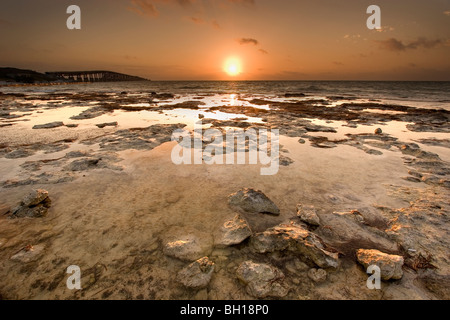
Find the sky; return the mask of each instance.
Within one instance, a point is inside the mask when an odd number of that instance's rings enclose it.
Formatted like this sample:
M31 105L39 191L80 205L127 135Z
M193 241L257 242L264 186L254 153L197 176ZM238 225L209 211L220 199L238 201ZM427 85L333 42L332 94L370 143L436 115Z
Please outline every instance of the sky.
M450 81L450 0L273 0L10 0L0 0L0 65L35 70L40 72L53 71L109 70L145 77L152 80L444 80ZM81 9L81 30L70 30L65 26L69 16L66 12L68 5L78 5ZM365 24L370 15L366 13L368 7L374 4L381 8L381 30L369 30Z

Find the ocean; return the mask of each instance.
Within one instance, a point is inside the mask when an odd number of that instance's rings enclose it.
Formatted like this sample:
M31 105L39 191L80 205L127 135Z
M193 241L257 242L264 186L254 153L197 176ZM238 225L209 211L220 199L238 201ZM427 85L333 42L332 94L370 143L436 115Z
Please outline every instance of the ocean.
M0 87L0 92L6 93L15 92L21 92L29 94L38 93L86 92L119 93L125 91L131 94L154 92L161 93L173 93L187 98L198 95L224 95L233 94L268 98L283 97L287 93L302 93L306 95L305 99L321 99L329 97L365 102L375 102L388 103L427 108L442 108L450 110L450 82L419 82L365 81L148 81L146 82L125 82L93 83L51 86Z

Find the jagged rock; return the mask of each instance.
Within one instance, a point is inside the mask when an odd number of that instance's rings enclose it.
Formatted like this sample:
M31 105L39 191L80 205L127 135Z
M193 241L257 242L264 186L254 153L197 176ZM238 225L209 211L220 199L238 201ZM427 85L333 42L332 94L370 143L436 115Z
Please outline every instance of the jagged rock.
M358 249L363 248L374 248L385 251L394 252L398 250L398 246L396 242L391 239L384 231L386 227L386 222L373 213L365 211L365 217L357 210L353 210L349 212L334 212L330 214L325 214L321 215L321 226L331 226L331 228L320 227L316 231L324 240L328 244L334 248L347 255L352 254ZM369 223L375 226L373 227L367 224Z
M231 207L235 207L242 210L246 212L261 213L266 213L270 214L279 215L280 211L279 209L265 194L258 190L247 188L245 188L229 196L229 204Z
M315 226L319 226L320 224L320 220L317 214L314 206L305 206L301 204L300 204L298 205L297 206L297 216L303 221L310 225Z
M66 166L66 170L71 171L83 171L88 170L94 168L98 168L98 165L101 159L99 158L89 158L85 159L75 160Z
M308 271L308 277L312 280L317 283L321 283L326 281L327 277L327 272L323 269L319 269L313 268Z
M14 261L19 262L25 263L37 260L44 249L44 245L39 245L33 246L29 245L20 250L20 251L11 257L10 259Z
M254 297L263 299L268 297L279 298L285 297L288 293L288 290L283 281L285 277L283 273L278 269L270 265L255 263L252 261L245 261L237 268L237 276L240 281L246 285L246 289L249 294Z
M282 224L257 234L252 237L251 242L252 246L256 252L261 253L273 252L286 250L309 259L321 268L326 268L330 267L334 268L338 268L338 254L326 251L321 239L316 235L300 226L294 224L286 225Z
M165 255L182 260L189 261L194 261L202 257L206 256L210 254L212 250L211 246L209 246L208 241L201 241L197 236L193 235L180 236L177 240L165 242L164 246L163 251Z
M46 216L51 205L51 201L48 195L48 191L40 189L34 190L21 201L20 205L12 210L12 217L20 218L25 217L42 217Z
M33 129L48 129L60 127L64 126L64 123L62 122L53 122L51 123L44 124L40 125L37 125L33 126Z
M32 207L30 206L35 206L47 199L49 195L48 191L41 189L36 189L38 190L34 190L27 195L22 201L22 205L25 206Z
M228 221L223 224L220 230L221 234L220 238L217 243L217 245L222 247L226 246L230 246L242 243L246 239L251 236L252 232L246 220L241 217L240 215L236 215L233 220Z
M381 278L384 280L388 280L392 279L397 280L402 278L403 274L402 267L404 263L404 258L400 256L396 255L390 255L377 250L373 250L359 249L356 254L358 262L366 268L372 265L375 265L379 267L381 271Z
M185 286L189 288L196 289L202 289L208 286L213 274L214 270L214 263L207 258L209 257L204 257L192 263L180 271L177 276L177 280Z

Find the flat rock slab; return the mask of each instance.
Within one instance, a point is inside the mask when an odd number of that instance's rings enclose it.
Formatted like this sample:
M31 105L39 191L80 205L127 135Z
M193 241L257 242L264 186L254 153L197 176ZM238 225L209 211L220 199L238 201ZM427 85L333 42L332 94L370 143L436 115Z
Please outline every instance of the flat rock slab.
M282 271L268 264L258 263L251 261L245 261L237 268L237 277L246 287L247 293L253 297L262 299L270 297L275 298L280 298L285 297L288 293L288 289L283 282L285 276Z
M229 205L233 208L239 209L245 212L260 213L264 213L276 215L280 215L280 211L273 201L268 198L262 191L249 188L245 188L229 196Z
M356 210L348 212L334 212L330 214L325 214L321 215L321 226L330 226L331 230L320 226L316 231L327 243L341 252L347 255L353 255L356 250L363 248L377 249L383 251L394 252L398 252L398 246L396 242L391 239L384 231L374 227L369 226L367 222L372 222L376 225L376 216L372 214L362 214Z
M64 126L64 123L62 122L53 122L51 123L44 124L40 125L37 125L33 126L33 129L48 129L60 127Z
M318 266L322 268L338 268L338 254L330 252L325 249L321 239L313 233L305 229L301 226L293 224L282 224L280 225L269 229L261 233L255 234L251 239L251 244L254 250L259 253L275 252L286 250L297 255L303 256L313 262Z
M43 245L37 245L35 246L28 246L24 248L10 258L12 260L18 262L25 263L37 260L44 249L46 247Z
M109 126L117 126L118 124L118 122L112 122L108 123L97 124L95 125L99 128L103 128Z
M180 271L177 276L177 280L181 283L186 287L194 289L202 289L207 287L211 279L214 272L214 263L207 258L209 257L204 257L192 263Z
M10 206L4 204L0 204L0 216L3 215L8 214L6 213L10 212L11 208Z
M404 263L404 259L402 256L394 255L387 254L377 250L373 250L359 249L356 254L358 262L366 268L374 265L379 267L381 271L381 278L386 281L391 279L395 280L402 279L403 275L402 267Z
M236 215L233 219L225 222L221 227L219 233L219 238L215 244L219 247L224 247L229 246L236 245L241 243L252 235L252 232L246 220L239 215Z

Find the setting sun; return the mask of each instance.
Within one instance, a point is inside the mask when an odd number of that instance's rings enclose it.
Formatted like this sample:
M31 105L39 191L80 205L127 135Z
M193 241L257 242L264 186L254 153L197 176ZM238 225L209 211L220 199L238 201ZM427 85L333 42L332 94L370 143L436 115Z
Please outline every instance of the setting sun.
M235 58L230 58L225 62L224 71L230 76L236 76L240 74L242 72L241 67L241 63L239 59Z

